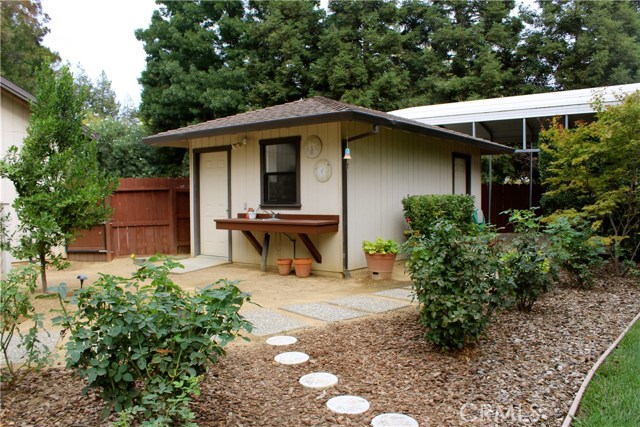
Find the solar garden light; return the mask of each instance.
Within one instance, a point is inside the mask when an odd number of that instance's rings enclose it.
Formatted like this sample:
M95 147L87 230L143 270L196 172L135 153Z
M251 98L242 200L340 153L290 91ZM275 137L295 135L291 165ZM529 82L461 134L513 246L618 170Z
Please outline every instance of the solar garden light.
M83 284L83 282L88 279L87 275L83 273L79 274L76 278L80 280L80 287L82 290Z

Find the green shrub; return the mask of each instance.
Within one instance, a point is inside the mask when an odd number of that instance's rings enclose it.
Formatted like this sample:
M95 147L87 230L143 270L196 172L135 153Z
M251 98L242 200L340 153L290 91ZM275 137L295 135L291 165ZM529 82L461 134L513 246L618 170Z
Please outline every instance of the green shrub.
M386 240L379 237L374 241L362 241L362 247L363 251L372 254L397 254L399 250L399 244L393 240Z
M30 297L35 293L37 279L39 271L35 264L30 264L26 266L13 268L6 277L2 277L0 281L0 345L3 357L6 362L5 367L0 376L3 382L10 385L14 385L32 372L39 370L47 364L51 356L51 352L39 341L38 333L43 327L43 314L36 313ZM26 353L25 357L16 363L9 358L9 350L12 345L25 349ZM21 330L20 323L33 322L32 326L25 332Z
M167 278L169 270L180 265L168 259L162 259L162 265L153 264L160 259L153 257L128 279L103 274L95 284L76 293L78 311L70 315L63 303L63 315L55 320L71 331L66 354L67 367L76 369L92 388L98 388L106 402L104 415L113 410L120 413L120 425L127 425L125 420L132 418L145 421L145 425L170 425L174 422L190 422L195 415L188 409L191 395L197 392L200 379L210 364L225 353L224 347L244 329L250 331L252 326L238 312L249 296L228 281L221 280L190 295Z
M407 265L420 307L420 316L422 324L426 327L425 338L444 350L459 349L478 339L486 329L495 310L503 305L505 293L508 289L508 283L503 276L497 274L500 269L500 247L496 242L495 234L487 232L474 236L465 235L458 227L449 221L441 219L432 224L430 237L412 235L402 248L408 254Z
M602 259L600 255L603 250L601 241L595 237L589 222L577 216L560 215L555 217L547 226L545 232L549 237L551 244L551 257L567 274L571 285L582 287L591 287L593 283L593 269L602 265Z
M430 234L431 230L438 219L445 219L450 223L455 225L466 233L472 233L476 227L473 221L473 214L475 209L474 199L471 195L415 195L405 197L402 202L405 217L410 226L412 231L425 235Z
M549 258L542 249L542 241L543 235L540 231L539 218L535 216L533 210L508 210L509 220L518 235L513 241L509 250L503 257L504 269L503 274L510 277L513 284L513 295L516 307L522 311L530 311L540 295L550 288L555 273Z

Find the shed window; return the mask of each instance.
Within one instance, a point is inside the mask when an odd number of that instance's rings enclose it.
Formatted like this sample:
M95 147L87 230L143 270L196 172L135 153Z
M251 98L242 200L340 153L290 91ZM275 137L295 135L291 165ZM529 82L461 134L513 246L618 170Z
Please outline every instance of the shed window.
M262 178L261 187L261 208L280 208L284 207L297 208L301 207L300 200L300 136L294 137L260 140L261 160L261 174Z

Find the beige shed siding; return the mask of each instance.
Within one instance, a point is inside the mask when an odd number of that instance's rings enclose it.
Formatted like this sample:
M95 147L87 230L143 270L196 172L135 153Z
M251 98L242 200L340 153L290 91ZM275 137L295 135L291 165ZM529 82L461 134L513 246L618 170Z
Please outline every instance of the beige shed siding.
M471 190L476 199L476 204L480 206L481 185L479 152L466 146L397 130L381 128L379 134L360 139L349 143L352 158L348 170L348 230L349 234L348 249L349 269L353 270L366 267L366 262L361 247L362 240L374 240L377 236L404 242L403 231L405 227L401 202L405 196L413 194L452 194L452 152L472 155L471 168ZM344 134L357 135L370 131L372 127L362 124L349 123L343 130Z
M246 136L248 141L247 145L230 151L231 161L231 217L245 210L245 206L257 209L260 203L260 157L259 140L295 136L301 136L301 177L300 181L301 209L291 210L280 209L276 212L296 214L324 214L341 215L341 155L340 128L338 123L331 123L262 131L198 139L190 142L191 149L233 145ZM317 271L342 272L342 221L340 221L340 232L310 236L323 256L323 262L319 264L314 262L313 269ZM232 261L240 263L260 264L260 256L239 231L232 231ZM276 266L276 258L293 257L293 244L288 238L280 233L274 233L271 238L268 265ZM332 165L332 175L329 181L320 184L314 177L314 166L319 159L328 159ZM322 141L322 151L316 159L308 159L304 153L304 143L309 135L318 135ZM292 235L296 240L296 257L310 257L306 248L297 236ZM258 240L262 241L263 233L255 233ZM192 221L192 239L196 231ZM193 168L190 175L194 176Z
M30 112L28 104L5 91L2 91L0 110L1 114L0 122L1 126L0 153L0 157L4 157L11 146L21 147L26 136ZM10 207L16 196L16 192L13 185L9 180L2 178L0 181L0 203L5 214L9 211L10 217L9 228L10 232L16 230L18 226L17 219L14 210ZM11 256L8 252L3 251L0 255L0 275L7 272L13 260Z

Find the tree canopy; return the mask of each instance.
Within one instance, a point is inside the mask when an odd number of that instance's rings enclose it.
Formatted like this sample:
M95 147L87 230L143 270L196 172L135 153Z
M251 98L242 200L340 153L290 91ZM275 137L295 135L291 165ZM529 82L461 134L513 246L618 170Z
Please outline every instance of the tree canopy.
M4 1L0 2L0 67L1 75L30 92L35 92L35 76L33 71L44 61L49 64L53 64L59 60L58 55L42 45L43 38L49 31L45 24L49 21L49 16L43 13L40 0L32 0L28 1Z

